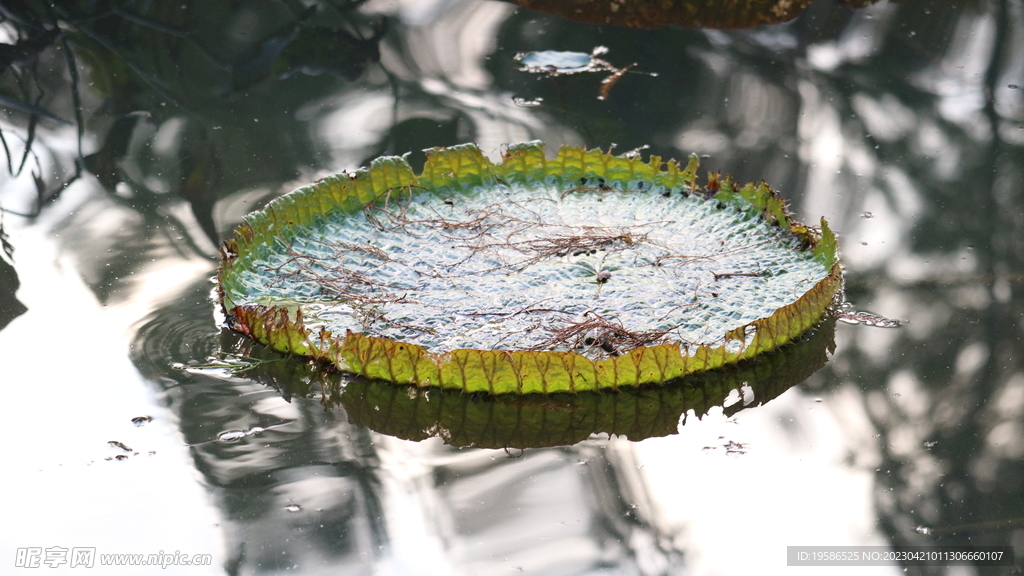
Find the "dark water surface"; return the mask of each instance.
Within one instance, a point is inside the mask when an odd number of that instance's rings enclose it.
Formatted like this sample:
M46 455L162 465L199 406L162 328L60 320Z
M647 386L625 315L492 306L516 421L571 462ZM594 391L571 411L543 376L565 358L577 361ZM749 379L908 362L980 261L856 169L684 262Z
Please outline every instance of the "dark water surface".
M577 23L484 0L403 0L324 4L254 0L234 3L128 3L124 7L4 8L0 41L15 49L3 74L0 125L11 163L1 169L0 204L14 262L0 265L0 381L5 387L0 573L35 573L15 566L19 548L95 547L97 552L212 554L211 566L166 568L177 574L770 574L812 570L816 573L1008 574L1024 572L1024 3L1019 0L906 0L857 10L820 0L793 22L749 30L633 29ZM834 355L821 370L789 371L768 387L708 384L700 396L621 398L612 403L611 433L591 434L573 424L547 447L518 449L534 429L495 433L488 423L506 417L573 423L583 401L495 405L434 395L417 405L407 391L356 383L334 392L296 365L290 378L202 368L222 352L262 354L217 326L210 297L218 244L248 211L304 183L389 153L423 163L422 148L474 141L494 159L507 143L529 140L607 148L678 158L698 152L705 170L729 172L739 181L767 179L806 223L825 216L839 235L851 304L904 322L897 330L837 324ZM1012 544L1017 566L786 568L787 545ZM626 73L600 101L601 73L550 77L519 71L518 51L591 49L606 45L605 61L652 74ZM447 422L477 422L490 437L468 437L452 426L409 426L419 405L443 405ZM161 568L96 566L92 573L161 574ZM89 573L64 564L39 573ZM18 171L27 139L33 151Z

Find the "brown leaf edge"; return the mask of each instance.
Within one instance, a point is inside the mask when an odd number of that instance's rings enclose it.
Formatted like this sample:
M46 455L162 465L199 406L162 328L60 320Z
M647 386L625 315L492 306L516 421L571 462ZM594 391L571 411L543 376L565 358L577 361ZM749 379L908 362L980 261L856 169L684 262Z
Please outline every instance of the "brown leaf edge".
M615 1L579 0L572 2L557 0L504 0L520 7L590 24L607 24L638 28L660 28L668 25L720 29L749 28L764 24L774 24L788 21L799 15L813 0L643 0Z

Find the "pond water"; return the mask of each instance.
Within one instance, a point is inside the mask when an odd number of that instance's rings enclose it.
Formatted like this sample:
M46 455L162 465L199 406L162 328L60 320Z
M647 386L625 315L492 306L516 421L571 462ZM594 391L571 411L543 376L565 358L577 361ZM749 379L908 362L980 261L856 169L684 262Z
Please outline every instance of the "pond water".
M485 0L381 0L331 3L248 0L235 3L134 3L121 7L24 5L0 10L0 41L6 46L0 124L10 162L0 170L3 232L14 254L0 265L0 380L4 385L4 511L0 525L0 573L21 573L29 555L59 561L62 549L95 549L95 574L148 574L160 568L100 565L106 554L208 554L209 565L166 567L174 574L749 574L754 573L1007 574L1024 572L1024 6L1019 0L907 0L855 9L819 0L791 22L731 31L672 26L653 30L588 24ZM697 152L705 169L773 185L805 223L824 216L838 234L852 308L902 321L898 329L838 323L829 363L778 377L776 388L712 383L654 427L649 419L527 444L529 429L471 438L450 427L417 428L399 420L408 392L353 382L337 401L296 364L291 378L238 374L223 352L256 356L263 352L219 327L211 298L219 244L247 212L317 177L359 167L381 154L406 154L417 167L426 148L472 141L495 160L505 143L542 139L552 152L565 143L678 158ZM1015 566L786 567L787 546L909 545L1014 545ZM612 68L550 76L520 70L517 53L548 50L596 54ZM558 418L572 403L540 399L511 413ZM469 415L484 400L440 399ZM35 569L47 573L82 573L67 562ZM609 89L601 80L634 63Z

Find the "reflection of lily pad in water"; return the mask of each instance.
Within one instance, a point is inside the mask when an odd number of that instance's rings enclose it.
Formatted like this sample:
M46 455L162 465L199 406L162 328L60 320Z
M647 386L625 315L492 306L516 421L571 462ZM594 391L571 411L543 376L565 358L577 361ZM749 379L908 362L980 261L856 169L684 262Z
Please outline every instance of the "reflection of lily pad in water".
M437 435L450 445L489 448L529 448L575 444L601 432L636 440L678 433L681 417L684 422L691 410L698 419L720 406L726 416L764 404L801 382L823 366L832 350L835 321L829 318L799 341L727 370L693 375L666 386L607 392L524 396L465 394L458 391L430 389L421 390L403 389L378 380L317 373L304 364L289 362L261 362L242 375L272 386L288 397L320 396L325 407L344 410L350 422L382 433L417 442ZM740 399L730 403L742 387L749 387Z
M840 286L835 240L824 223L820 234L792 220L778 196L763 184L736 189L728 179L711 178L708 198L695 187L696 157L688 166L564 147L554 160L546 160L541 144L510 146L502 164L492 164L473 146L431 150L422 175L416 176L402 159L384 158L358 173L328 178L281 198L249 217L226 247L219 282L230 326L277 349L314 358L347 372L400 383L494 393L569 392L654 384L750 359L796 338L823 318Z

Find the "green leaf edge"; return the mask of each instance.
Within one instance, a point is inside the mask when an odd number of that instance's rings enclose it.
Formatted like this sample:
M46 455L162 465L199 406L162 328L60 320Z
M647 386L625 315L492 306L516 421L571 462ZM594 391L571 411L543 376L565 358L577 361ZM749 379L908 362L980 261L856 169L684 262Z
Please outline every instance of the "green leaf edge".
M275 361L279 354L265 350L255 353L263 358L237 374L274 388L286 398L316 398L326 408L342 409L350 423L388 435L417 442L436 435L452 446L486 448L533 448L576 444L600 432L636 440L679 433L679 426L694 418L701 419L718 406L726 417L767 403L803 381L826 364L834 348L835 316L828 317L794 342L746 362L685 378L686 385L652 386L622 389L615 393L585 392L548 395L470 394L437 388L406 389L385 381L329 373L307 363ZM729 395L744 386L752 388L754 401L727 403ZM250 342L243 350L259 344Z
M757 213L767 222L794 235L830 273L793 303L780 308L770 315L728 332L719 343L698 346L676 343L635 348L613 359L593 360L572 352L544 351L507 351L460 349L438 354L416 345L350 332L340 337L321 329L316 344L299 311L280 307L237 303L246 290L239 273L255 258L263 257L274 246L289 243L299 229L331 215L355 213L370 203L407 197L416 189L443 195L464 194L478 187L510 184L576 186L581 178L603 178L607 187L626 187L642 180L652 188L696 190L697 156L691 155L686 166L652 155L646 163L638 156L618 156L601 151L563 145L554 159L547 159L541 141L509 145L500 164L491 163L474 144L429 149L423 171L418 177L403 157L383 157L357 172L330 176L276 199L261 210L247 215L221 249L222 261L217 275L219 296L231 328L281 352L305 356L329 364L342 371L401 384L495 394L545 394L656 385L692 374L713 370L751 358L792 341L819 322L832 307L843 287L836 239L823 218L820 230L799 224L787 210L784 200L763 182L736 189L728 177L721 181L712 174L705 189L717 200Z

